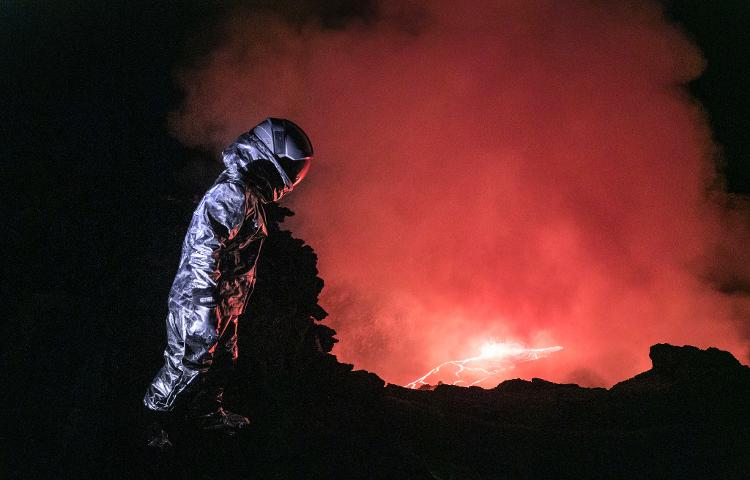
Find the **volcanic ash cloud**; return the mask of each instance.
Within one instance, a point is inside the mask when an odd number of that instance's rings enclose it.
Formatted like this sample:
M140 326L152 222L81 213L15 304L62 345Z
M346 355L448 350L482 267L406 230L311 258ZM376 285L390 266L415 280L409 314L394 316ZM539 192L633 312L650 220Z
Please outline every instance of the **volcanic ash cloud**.
M404 384L448 359L472 357L486 341L521 342L530 348L561 344L563 351L513 371L555 380L610 383L648 368L647 347L658 342L721 347L742 357L748 345L740 327L750 314L747 294L728 293L713 281L732 261L735 245L746 245L747 233L736 233L728 244L727 215L710 196L716 151L703 111L688 96L684 85L701 74L704 61L693 43L650 2L569 2L535 1L473 2L471 8L456 8L453 2L411 3L409 10L383 3L379 21L328 31L312 25L293 28L274 18L236 12L223 26L224 42L178 74L186 93L184 105L169 118L175 134L187 144L217 150L267 115L292 118L310 134L318 156L307 180L288 199L297 214L290 227L317 250L326 287L321 300L341 341L335 351L340 359L376 372L390 382Z

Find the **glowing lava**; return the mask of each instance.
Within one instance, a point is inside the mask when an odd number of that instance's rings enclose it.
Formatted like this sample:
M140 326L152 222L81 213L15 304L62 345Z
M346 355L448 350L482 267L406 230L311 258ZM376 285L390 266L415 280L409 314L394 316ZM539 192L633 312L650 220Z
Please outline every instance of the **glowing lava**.
M455 368L453 375L457 378L452 383L453 385L464 384L471 386L480 383L505 371L512 369L516 364L535 360L546 357L555 352L562 350L562 346L555 346L543 348L527 348L516 342L488 342L481 347L479 355L460 360L453 360L447 361L437 366L415 381L408 383L405 387L416 389L423 385L429 385L427 379L447 368Z

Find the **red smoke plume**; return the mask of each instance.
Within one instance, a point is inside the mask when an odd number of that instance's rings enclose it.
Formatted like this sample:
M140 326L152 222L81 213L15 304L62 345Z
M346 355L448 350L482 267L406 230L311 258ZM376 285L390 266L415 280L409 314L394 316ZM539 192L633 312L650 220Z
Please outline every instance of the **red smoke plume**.
M748 296L720 293L709 280L719 245L727 245L726 215L709 196L716 150L703 112L682 86L702 73L702 55L677 27L667 22L655 4L639 1L575 2L525 1L478 1L459 9L454 2L433 2L404 9L383 5L381 21L334 31L315 27L293 28L276 19L239 13L226 21L224 43L178 76L187 94L183 107L170 118L173 130L184 143L218 150L267 115L292 118L312 136L317 158L308 178L288 199L298 214L289 226L316 249L326 287L321 301L341 341L334 352L340 359L376 372L389 382L405 384L448 359L474 356L485 341L517 341L531 347L564 346L550 358L522 365L507 376L540 376L552 380L605 385L648 368L647 346L659 342L721 347L742 356L748 345L739 328L750 314Z

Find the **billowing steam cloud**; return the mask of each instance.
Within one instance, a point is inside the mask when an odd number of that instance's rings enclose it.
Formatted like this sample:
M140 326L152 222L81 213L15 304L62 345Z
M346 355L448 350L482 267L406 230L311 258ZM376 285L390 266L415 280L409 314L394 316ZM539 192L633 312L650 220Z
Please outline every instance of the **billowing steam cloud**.
M288 199L298 214L290 227L317 250L326 287L322 301L341 340L334 354L402 385L450 358L472 357L486 341L518 341L530 347L562 345L565 349L549 358L520 366L509 375L536 375L552 380L604 385L648 368L647 347L656 342L720 347L744 356L747 344L739 325L750 316L747 295L716 286L725 280L716 255L739 276L746 274L731 261L743 240L727 241L727 216L710 196L715 152L703 110L691 100L682 85L701 74L704 62L698 49L648 1L475 1L459 8L454 2L413 3L409 9L383 5L381 21L336 30L290 27L277 19L238 13L225 22L225 43L179 75L188 97L170 120L175 134L187 144L217 150L267 115L294 118L312 137L317 158L308 178Z

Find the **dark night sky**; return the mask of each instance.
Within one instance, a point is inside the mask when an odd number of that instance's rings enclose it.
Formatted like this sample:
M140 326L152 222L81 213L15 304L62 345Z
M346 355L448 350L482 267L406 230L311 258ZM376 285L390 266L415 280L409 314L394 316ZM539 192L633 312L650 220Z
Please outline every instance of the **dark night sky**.
M750 141L746 133L750 127L750 35L748 28L750 20L750 4L740 1L703 2L698 0L669 1L669 10L677 21L681 22L702 49L707 60L707 68L703 76L692 85L692 91L703 104L708 112L716 140L724 149L724 164L722 168L727 178L728 190L739 193L750 194Z
M152 248L149 227L160 220L158 197L183 192L172 175L190 158L201 154L184 148L167 132L166 115L179 104L182 96L173 79L174 70L209 50L215 41L212 27L230 8L271 9L297 24L321 18L326 27L338 28L353 16L375 21L379 12L374 1L228 2L208 5L203 1L126 3L112 2L4 2L0 10L2 121L2 208L10 257L2 282L3 296L13 312L31 292L55 290L70 296L100 295L105 304L117 309L129 300L118 296L117 284L139 282L137 273L131 272L126 259ZM716 168L725 173L729 191L750 195L750 89L750 3L741 0L710 2L698 0L667 1L668 11L692 35L707 59L707 72L690 87L707 111L718 143L723 147L723 164Z
M206 2L190 1L164 4L149 2L5 2L0 10L2 45L2 96L4 173L2 177L2 206L14 259L2 284L12 298L30 289L66 288L80 293L95 290L123 268L118 259L149 244L144 227L159 218L154 209L156 195L174 189L172 173L185 162L188 153L167 132L166 115L181 99L173 80L174 68L210 46L213 22L239 1L207 6ZM249 2L248 8L272 8L293 12L288 16L296 22L319 14L340 20L352 11L368 12L368 5L341 6L349 2L312 2L304 8L289 6L298 2Z

